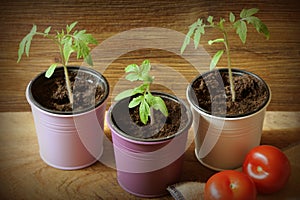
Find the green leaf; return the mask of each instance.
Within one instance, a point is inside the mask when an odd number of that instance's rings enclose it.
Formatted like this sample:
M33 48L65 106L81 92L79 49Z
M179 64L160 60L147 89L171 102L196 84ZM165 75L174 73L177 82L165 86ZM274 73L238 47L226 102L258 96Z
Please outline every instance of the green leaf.
M86 60L88 64L90 63L91 65L92 61L90 55L90 49L88 45L91 44L98 44L97 40L90 34L86 34L86 30L82 30L80 31L76 31L73 33L74 43L73 48L77 53L77 59L82 58L83 56L84 60Z
M90 54L88 54L84 59L84 60L89 66L93 66L93 62L92 58Z
M98 44L98 41L90 34L81 34L79 38L77 39L79 39L87 45L90 44Z
M17 62L19 62L20 61L23 54L24 54L25 46L25 45L27 41L28 37L30 37L29 33L28 35L23 38L19 45L18 55L18 59Z
M24 52L25 42L26 44L26 38L22 38L24 39L19 43L18 56L17 64L18 63L19 63L21 59Z
M230 22L233 23L235 22L235 15L231 12L230 11L229 18Z
M150 65L150 61L147 59L146 59L142 62L142 66L145 65Z
M33 26L29 34L34 35L36 34L37 27L34 23Z
M26 43L25 48L25 52L27 57L29 57L29 53L32 39L32 37L29 37Z
M59 63L55 63L51 65L46 72L45 75L46 78L50 78L53 74L58 64Z
M251 24L256 28L257 32L262 33L264 34L267 39L269 39L270 35L269 31L266 25L258 18L254 16L253 16L246 18L247 23L250 23Z
M72 46L72 37L69 37L65 39L63 48L63 52L65 64L66 65L68 64L69 58L72 52L74 52L74 50Z
M194 44L196 50L200 42L201 36L201 35L205 33L204 28L204 26L200 25L202 26L199 26L196 30L194 34Z
M142 78L141 76L139 80L141 80L145 83L148 84L153 82L154 78L153 76L150 76L148 74L144 75Z
M207 20L212 26L213 24L213 16L208 16Z
M258 18L252 15L256 14L259 10L260 9L254 8L247 10L246 9L242 10L242 11L240 15L243 20L247 21L248 25L249 23L251 24L256 28L257 32L262 33L264 34L267 39L269 39L270 35L269 31L266 25Z
M216 66L219 60L223 54L224 52L224 50L219 50L213 57L210 64L210 70L214 69Z
M35 25L34 24L31 30L27 39L27 42L25 46L25 52L27 57L29 57L29 52L31 44L32 39L35 34L36 34L37 26Z
M166 106L165 103L162 98L158 96L154 96L150 93L149 92L146 96L145 94L145 98L147 102L151 109L152 108L156 110L159 110L163 115L167 117L168 115L168 111Z
M139 113L140 119L141 120L143 124L147 124L148 120L148 116L150 115L150 108L146 101L145 102L145 98L143 101L141 101L139 109Z
M185 39L181 47L180 52L182 55L185 50L187 46L190 42L190 36L186 35L185 38Z
M125 72L128 73L130 72L139 73L139 68L137 64L131 64L129 65L125 68Z
M210 45L214 44L212 43L217 43L224 42L224 38L220 38L213 40L209 40L208 43Z
M143 83L145 84L142 84L139 86L133 89L132 94L132 95L139 94L144 94L147 89L149 88L149 84Z
M74 41L74 47L76 52L77 50L77 59L84 57L82 58L84 58L88 56L90 52L89 53L89 48L86 43L85 43L82 41L77 39L77 40Z
M258 13L259 9L255 8L250 8L252 9L247 10L247 15L250 16L254 15L254 14Z
M80 39L86 43L87 44L98 44L98 41L90 34L82 34L80 38Z
M248 11L245 9L243 9L240 14L240 18L245 18L246 17L246 13Z
M256 8L252 8L250 9L243 9L240 14L240 16L242 19L245 18L249 17L255 14L260 10Z
M165 103L162 98L158 97L154 97L155 99L155 104L152 105L153 108L160 111L166 118L168 115L168 110L165 104Z
M67 25L66 28L68 35L77 24L79 22L76 21L71 24L69 25L71 26Z
M144 60L141 66L140 67L141 78L142 77L148 76L148 74L151 68L151 64L150 64L149 60Z
M236 32L239 36L243 44L245 44L247 35L247 26L245 22L240 20L238 21L236 21L233 26L234 26L235 29L236 27Z
M131 81L131 82L139 80L139 78L140 78L138 74L134 73L129 73L131 74L126 75L125 79Z
M198 19L198 21L194 22L189 28L189 29L188 33L187 33L184 41L181 48L181 53L182 55L187 46L190 42L190 39L191 37L194 33L197 27L197 25L201 22L202 24L202 20Z
M270 33L267 26L262 22L258 25L260 26L256 26L256 30L260 33L263 33L268 40L270 37Z
M74 38L74 47L73 47L77 53L77 59L83 57L83 53L86 53L83 51L86 51L86 44L85 44L80 40L77 39L79 38Z
M35 34L36 34L37 26L35 25L34 24L31 30L22 40L19 45L18 54L18 58L17 62L19 62L20 61L22 56L24 53L24 51L26 55L28 58L32 39Z
M222 31L224 29L224 25L225 19L224 18L220 18L220 20L218 24L218 25Z
M137 97L136 97L131 100L128 106L129 108L133 108L139 105L144 98L144 96L142 95Z
M144 60L140 67L139 65L133 64L129 65L125 68L125 72L130 73L126 77L127 80L132 81L138 81L138 80L142 81L147 84L152 82L154 79L154 77L150 76L149 77L149 72L151 68L151 64L150 64L149 60Z
M49 32L50 32L51 28L51 27L50 25L49 27L44 30L44 32L47 36Z
M117 101L128 97L132 96L133 90L134 89L130 89L126 90L120 93L115 97L115 101Z
M152 107L155 103L155 98L149 91L145 96L145 98L149 106Z

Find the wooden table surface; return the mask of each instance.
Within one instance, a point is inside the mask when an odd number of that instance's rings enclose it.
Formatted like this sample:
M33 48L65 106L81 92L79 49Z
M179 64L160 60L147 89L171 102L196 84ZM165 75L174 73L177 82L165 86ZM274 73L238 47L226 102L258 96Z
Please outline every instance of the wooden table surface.
M125 0L108 1L84 0L79 1L53 0L5 0L0 2L0 135L0 195L2 199L135 199L135 197L123 191L116 182L116 170L99 162L85 169L74 171L62 171L47 166L39 157L37 140L30 110L24 94L28 82L58 59L57 47L47 40L36 37L32 44L30 58L24 58L20 64L16 64L18 44L35 23L41 31L51 25L53 30L59 30L74 21L78 21L78 29L85 29L99 41L99 45L93 47L94 68L105 75L110 84L109 106L117 92L129 86L124 80L123 68L132 63L140 63L145 59L149 59L153 65L156 81L153 90L172 92L184 99L186 86L199 72L208 71L208 61L216 50L205 42L201 42L203 49L194 52L192 46L184 55L180 55L179 50L189 26L200 17L214 16L227 18L229 11L237 13L244 8L260 8L258 15L269 28L271 35L270 40L266 40L253 29L248 30L247 44L243 46L235 35L229 38L231 43L233 66L256 73L268 83L272 92L272 100L269 106L261 144L271 144L284 150L292 162L293 171L288 187L276 195L270 196L260 196L261 199L296 199L300 197L299 180L300 163L299 159L300 127L300 91L299 87L300 75L300 7L298 2L294 0L277 1L271 0L232 1L204 0L169 1ZM196 159L193 152L194 145L192 142L185 154L184 172L181 181L194 181L205 182L213 172L202 166ZM219 37L217 32L210 29L202 39L206 40ZM226 67L226 59L221 59L219 67ZM73 56L70 64L81 65ZM169 195L164 199L172 199ZM108 138L110 134L106 128Z
M4 112L0 114L0 120L2 129L0 135L0 150L1 154L0 161L0 193L1 199L139 199L126 192L118 185L116 177L116 171L109 162L98 162L91 166L80 170L68 171L58 170L47 165L40 159L39 152L32 116L30 112ZM300 128L298 123L300 118L300 112L276 112L268 111L266 117L262 139L262 144L269 144L274 145L284 150L290 161L292 166L292 174L286 187L276 194L263 196L258 196L259 199L296 199L300 197L299 185L300 183L300 138L299 134ZM205 182L215 172L206 168L199 163L194 155L194 143L192 143L193 135L192 131L189 132L189 145L188 149L185 153L185 158L182 177L182 182L192 181ZM105 148L104 153L105 157L109 157L112 152L111 147L111 143L105 143ZM105 132L108 138L110 138L110 132L105 125ZM172 196L166 196L162 199L172 199Z

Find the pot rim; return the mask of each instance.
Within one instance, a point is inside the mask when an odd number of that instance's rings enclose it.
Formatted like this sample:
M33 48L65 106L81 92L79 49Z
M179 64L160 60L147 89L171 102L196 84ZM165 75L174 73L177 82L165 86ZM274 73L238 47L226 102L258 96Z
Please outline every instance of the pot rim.
M188 120L186 125L174 134L170 136L162 138L154 138L146 139L134 137L129 135L123 131L113 122L112 118L112 114L114 107L120 103L120 102L124 101L130 97L125 98L118 101L111 105L108 111L107 112L106 120L109 127L109 128L114 130L113 132L117 133L118 136L128 141L135 142L133 143L148 144L164 142L168 140L172 139L180 135L185 132L190 128L192 124L193 118L191 111L188 106L186 102L179 98L170 94L169 94L162 92L157 92L153 91L152 94L161 96L167 98L168 98L184 106L187 116Z
M228 68L220 68L210 71L208 71L195 77L192 81L188 86L186 92L186 96L188 101L193 108L198 112L208 117L212 117L218 119L236 120L250 117L260 112L269 105L269 104L271 100L271 92L270 88L266 82L260 77L258 75L248 71L234 68L232 68L232 72L236 74L246 74L250 75L254 77L260 81L265 85L267 90L268 96L267 100L257 109L251 112L243 114L232 115L228 116L217 116L200 107L197 102L193 101L196 99L191 97L192 91L193 91L192 86L195 81L201 77L206 75L214 71L224 72L228 70Z
M90 74L98 78L103 83L105 91L104 96L97 104L88 107L88 108L78 111L59 111L53 110L46 108L42 105L34 98L32 93L31 91L33 83L39 78L43 76L45 76L46 71L42 72L35 77L35 78L30 81L26 89L26 96L28 101L30 105L33 105L41 111L52 115L69 117L70 116L78 116L83 114L88 113L94 110L101 105L107 100L109 93L109 84L106 78L99 72L91 68L90 68L83 66L68 66L68 71L78 71ZM63 70L62 66L56 68L54 74L55 72Z

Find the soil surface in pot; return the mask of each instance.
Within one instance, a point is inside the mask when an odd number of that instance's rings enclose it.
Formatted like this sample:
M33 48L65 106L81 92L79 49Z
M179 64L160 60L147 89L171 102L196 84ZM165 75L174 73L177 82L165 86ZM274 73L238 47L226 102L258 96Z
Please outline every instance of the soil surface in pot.
M185 108L180 104L167 98L162 97L167 107L169 113L169 117L165 117L160 111L154 110L153 115L154 115L154 119L151 124L151 118L146 125L140 121L139 112L139 106L132 108L128 109L128 102L119 108L114 111L113 116L114 123L124 132L131 136L138 138L147 139L152 139L163 138L174 135L188 123L188 120Z
M48 89L44 94L45 95L51 98L44 98L43 106L51 110L62 111L70 111L74 110L79 111L83 110L97 104L97 103L101 101L104 96L105 92L103 87L99 83L98 85L95 77L89 74L85 73L80 73L80 75L73 71L69 73L71 86L73 93L74 103L73 107L70 103L66 86L64 76L55 77Z
M199 78L193 83L192 87L194 90L200 107L216 116L234 116L251 113L261 108L268 99L268 90L262 81L248 74L233 74L233 79L235 88L236 98L234 102L232 101L232 97L230 89L229 77L228 72L211 71L213 72L206 74L204 78Z

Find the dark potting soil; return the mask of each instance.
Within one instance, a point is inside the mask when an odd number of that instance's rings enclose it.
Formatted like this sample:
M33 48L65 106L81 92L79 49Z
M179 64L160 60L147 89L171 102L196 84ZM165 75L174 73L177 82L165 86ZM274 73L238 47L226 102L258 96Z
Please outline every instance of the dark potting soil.
M268 99L268 91L265 85L258 79L250 75L246 74L233 74L233 80L235 88L236 97L234 102L232 101L232 97L230 89L229 77L228 72L223 72L213 71L212 73L208 73L204 78L199 78L193 83L192 87L194 90L200 107L216 116L234 116L242 114L252 113L261 107Z
M134 138L151 139L164 138L176 134L181 128L185 127L188 122L187 116L185 108L178 103L169 99L162 97L167 107L169 114L166 118L160 111L154 110L154 121L152 124L150 117L147 124L145 125L140 121L139 112L139 106L130 109L126 108L128 105L128 103L123 105L121 109L127 110L128 112L117 109L115 114L113 114L114 121L121 130L131 136L136 137Z
M74 110L78 111L86 109L96 104L103 99L105 93L104 89L102 85L98 83L95 77L89 74L85 73L81 73L77 77L77 72L69 72L70 82L71 82L71 86L73 93L73 98L74 102L73 107L70 103L66 86L64 76L60 77L55 77L53 82L48 91L48 96L50 96L47 102L44 102L46 107L49 109L59 111L70 111Z

